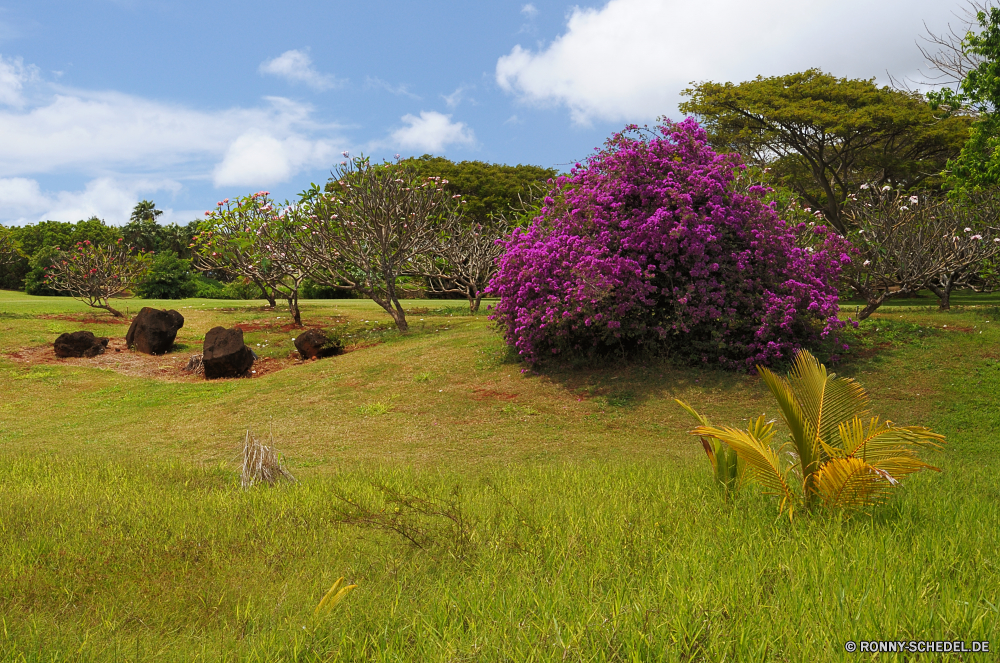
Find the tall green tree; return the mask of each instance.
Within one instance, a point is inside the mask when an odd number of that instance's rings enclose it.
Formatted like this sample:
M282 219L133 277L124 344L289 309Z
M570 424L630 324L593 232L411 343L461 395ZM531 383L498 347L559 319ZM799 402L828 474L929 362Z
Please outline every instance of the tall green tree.
M752 164L769 168L778 181L794 190L817 209L821 209L830 223L844 233L846 229L842 210L846 196L864 182L904 189L940 186L940 174L948 160L958 154L968 135L969 118L937 114L921 95L878 86L871 80L837 78L815 68L804 72L768 78L760 77L740 84L705 82L681 93L690 98L679 106L682 111L696 117L705 126L715 149L739 152Z
M1000 7L985 7L975 14L980 32L969 31L961 44L962 54L977 65L966 72L956 91L949 88L931 92L927 95L933 108L945 108L949 115L965 112L974 116L967 141L958 156L947 163L949 183L955 191L971 190L1000 186Z
M448 182L444 185L445 192L454 195L461 195L464 201L463 216L471 223L482 223L501 215L509 216L512 210L519 210L522 204L548 189L547 181L559 174L556 169L521 164L514 166L474 161L454 162L448 159L425 154L421 157L403 160L401 163L419 177L440 177Z

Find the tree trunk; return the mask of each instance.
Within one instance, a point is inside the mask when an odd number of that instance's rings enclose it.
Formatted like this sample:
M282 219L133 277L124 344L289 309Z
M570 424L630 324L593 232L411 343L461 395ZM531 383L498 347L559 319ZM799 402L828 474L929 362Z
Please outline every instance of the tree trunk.
M96 308L104 309L111 313L115 317L124 317L122 313L112 307L108 303L103 305L96 305Z
M478 312L481 303L482 293L477 293L474 300L470 300L470 309L472 314L474 315Z
M950 296L952 292L960 274L959 272L953 272L948 276L940 286L929 282L927 286L939 299L939 311L945 311L950 310Z
M867 305L858 313L858 322L862 321L866 319L880 307L884 302L886 298L886 294L882 293L871 298L867 298Z
M301 316L300 309L298 305L298 295L297 290L292 292L291 296L287 297L289 311L292 316L295 325L302 328Z
M262 295L268 302L270 307L272 308L276 307L276 299L274 293L265 285L255 278L251 280L260 288Z

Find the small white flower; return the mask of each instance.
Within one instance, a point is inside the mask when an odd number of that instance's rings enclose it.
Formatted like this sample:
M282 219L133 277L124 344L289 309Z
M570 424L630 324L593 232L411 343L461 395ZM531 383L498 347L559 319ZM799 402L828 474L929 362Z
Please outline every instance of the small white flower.
M978 234L971 236L971 239L976 240L981 240L982 238L982 236Z
M869 260L865 260L863 264L863 266L869 266L871 263L871 261Z
M910 209L906 206L901 206L900 209L900 211L907 211Z
M886 185L882 187L882 190L883 192L891 190L891 186L890 185Z
M971 232L972 229L968 227L967 226L964 230L964 232Z
M918 196L914 195L910 196L909 200L911 204L916 205L918 204L919 200Z

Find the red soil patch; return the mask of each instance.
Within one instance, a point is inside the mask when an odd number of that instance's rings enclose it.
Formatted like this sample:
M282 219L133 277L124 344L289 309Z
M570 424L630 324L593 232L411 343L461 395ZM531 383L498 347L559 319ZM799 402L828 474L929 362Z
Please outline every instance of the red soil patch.
M175 352L154 356L130 350L126 347L124 338L110 338L106 352L93 358L61 358L56 356L52 344L21 349L2 356L16 363L28 365L66 365L92 367L115 371L125 375L158 379L170 382L200 382L205 380L204 375L195 375L182 370L195 352ZM286 358L260 357L254 363L248 378L258 378L305 362L293 351ZM380 344L376 342L346 347L346 353Z
M108 324L131 325L131 320L124 317L120 318L111 317L103 318L89 317L81 315L57 314L39 315L38 318L67 321L85 324Z
M509 401L517 398L519 394L508 393L487 389L477 388L473 388L473 400L481 401L488 400L505 400Z
M201 382L205 380L204 375L196 375L183 371L192 353L171 353L155 356L128 350L124 338L111 338L106 352L93 358L61 358L56 356L51 344L22 349L6 355L12 362L29 365L67 365L91 367L114 371L128 376L152 378L172 382ZM248 377L252 379L276 372L302 362L291 356L283 359L264 357L255 361Z

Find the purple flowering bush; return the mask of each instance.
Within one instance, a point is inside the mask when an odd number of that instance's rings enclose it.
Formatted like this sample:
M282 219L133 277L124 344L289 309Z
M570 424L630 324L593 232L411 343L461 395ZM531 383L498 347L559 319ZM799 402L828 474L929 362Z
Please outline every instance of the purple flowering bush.
M839 328L837 286L842 265L849 262L850 244L822 224L787 224L764 199L768 190L740 178L744 168L738 156L715 153L698 123L690 119L677 123L667 122L651 131L631 125L608 140L604 149L552 182L553 186L533 224L509 237L489 290L501 299L491 314L519 355L531 365L553 356L576 358L606 355L667 354L690 361L745 369L789 358L797 349L817 344Z

